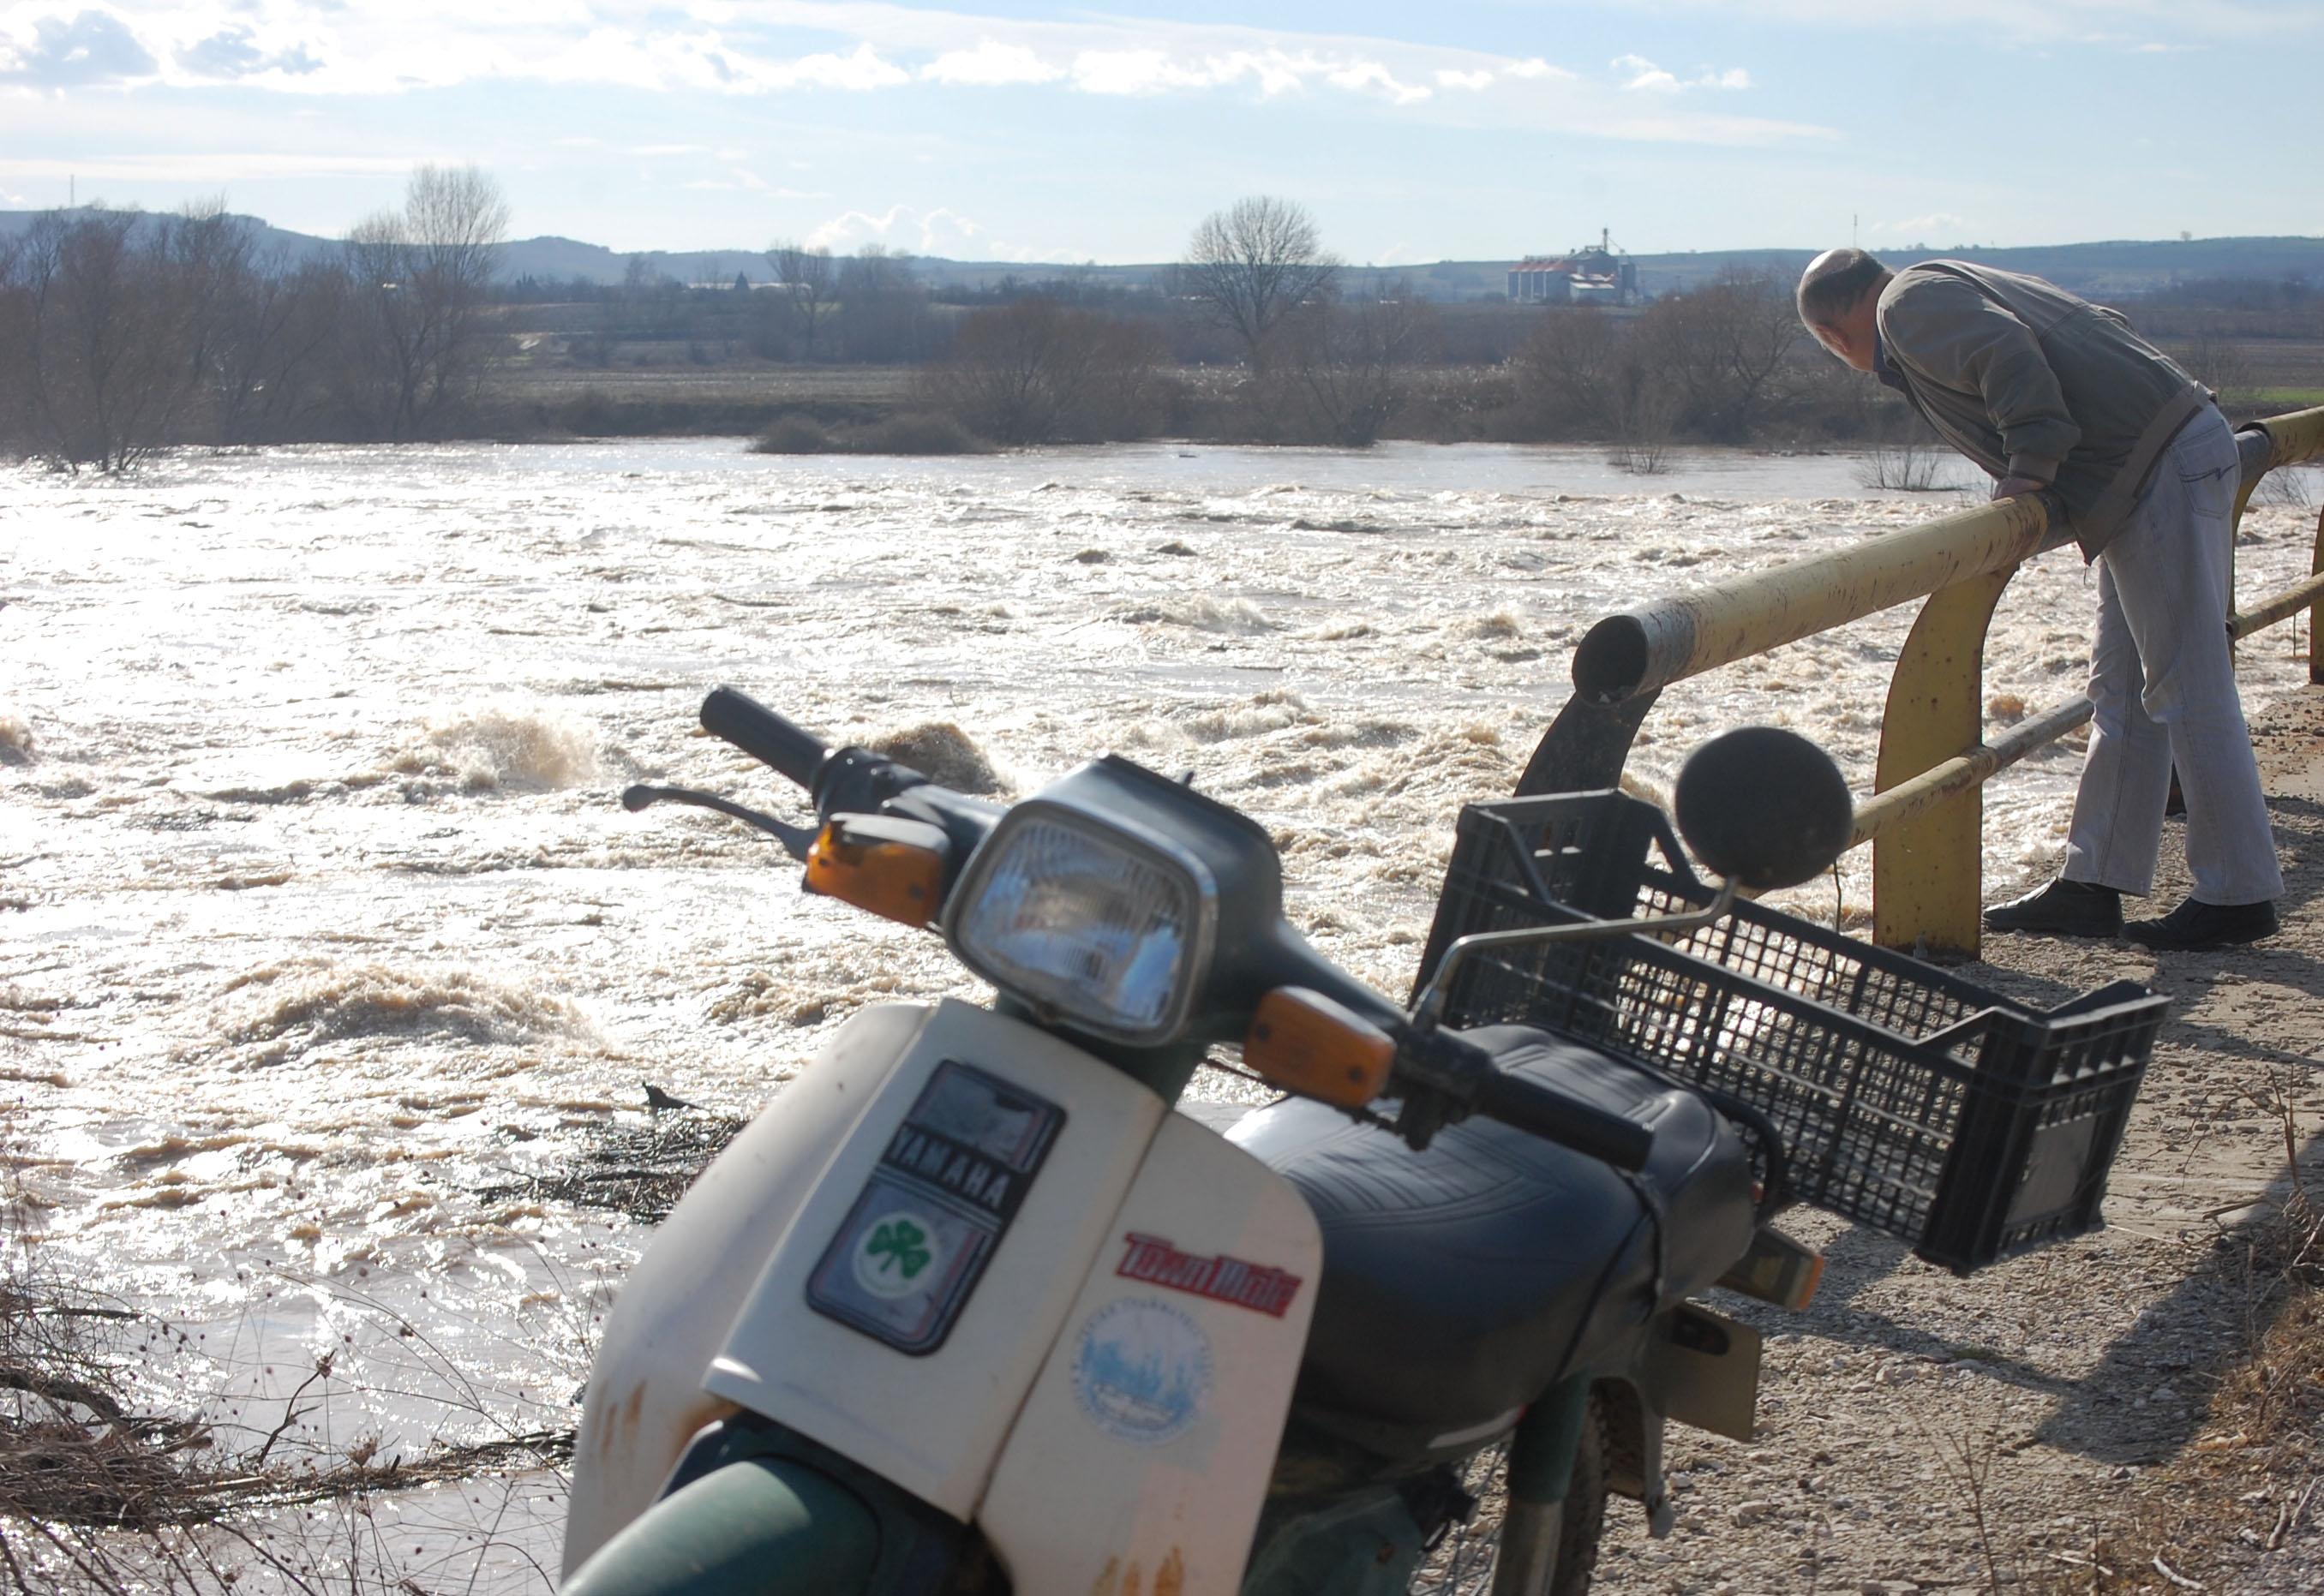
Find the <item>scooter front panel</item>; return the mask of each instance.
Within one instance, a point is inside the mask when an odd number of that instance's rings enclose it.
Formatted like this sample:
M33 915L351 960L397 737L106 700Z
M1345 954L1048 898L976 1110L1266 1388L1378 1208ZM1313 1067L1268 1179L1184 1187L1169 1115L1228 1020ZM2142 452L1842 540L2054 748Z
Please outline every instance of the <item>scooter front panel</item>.
M1186 1116L1167 1118L1076 1292L1062 1330L1010 1433L978 1518L1019 1591L1232 1592L1240 1584L1299 1370L1322 1266L1320 1231L1297 1190L1257 1160Z
M573 1465L563 1568L567 1574L656 1499L688 1442L704 1425L733 1411L733 1404L703 1390L703 1378L757 1278L823 1171L933 1012L921 1004L869 1006L847 1020L819 1055L737 1136L685 1194L622 1283L605 1325L587 1390Z
M703 1387L711 1393L794 1428L961 1519L972 1517L1007 1434L1165 1114L1158 1096L1055 1036L950 999L939 1004L835 1153L732 1325Z

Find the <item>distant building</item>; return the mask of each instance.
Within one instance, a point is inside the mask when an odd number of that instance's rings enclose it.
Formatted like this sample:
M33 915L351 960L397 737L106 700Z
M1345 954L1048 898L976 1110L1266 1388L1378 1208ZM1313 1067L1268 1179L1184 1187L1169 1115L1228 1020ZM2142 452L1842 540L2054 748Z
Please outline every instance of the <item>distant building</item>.
M1627 256L1612 250L1609 234L1601 232L1601 243L1560 256L1529 256L1507 271L1508 298L1514 303L1625 306L1639 302L1637 268Z

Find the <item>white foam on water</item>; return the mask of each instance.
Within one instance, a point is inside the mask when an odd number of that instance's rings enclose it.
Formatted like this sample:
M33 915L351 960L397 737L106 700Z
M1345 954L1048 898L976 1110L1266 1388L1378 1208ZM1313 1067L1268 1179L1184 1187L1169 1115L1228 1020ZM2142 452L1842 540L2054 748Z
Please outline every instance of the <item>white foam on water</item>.
M557 789L595 781L602 768L595 735L576 716L537 707L494 705L458 713L428 725L425 743L397 757L390 767L400 774L448 777L472 791Z
M51 1250L177 1324L299 1363L382 1319L356 1293L429 1325L456 1379L505 1425L569 1414L570 1311L641 1244L630 1222L509 1190L566 1162L608 1125L647 1127L644 1080L722 1113L752 1113L865 1004L982 994L936 939L798 892L798 867L760 835L696 810L621 811L614 788L632 778L699 785L803 820L797 791L696 726L701 693L728 681L835 739L885 744L945 779L1012 794L1115 748L1247 810L1284 849L1286 911L1333 957L1388 994L1408 991L1462 803L1505 795L1569 693L1572 644L1596 618L1653 598L1923 522L1960 503L1860 491L1850 456L1782 459L1695 452L1645 494L1592 451L1391 445L1366 453L1139 447L902 462L749 456L732 440L588 446L318 447L171 457L113 483L0 472L0 1059L20 1174ZM1693 745L1729 724L1788 723L1831 748L1858 792L1868 791L1889 676L1912 607L1668 688L1644 723L1623 785L1660 793ZM1995 724L2041 712L2082 691L2095 583L2070 553L2021 571L1996 614L1983 685ZM2031 758L1987 787L1986 872L1994 889L2053 864L2079 759L2070 748ZM2271 594L2306 574L2314 511L2263 502L2237 554L2240 592ZM2248 704L2305 678L2284 628L2239 651ZM1868 854L1840 869L1842 922L1869 904ZM443 1414L409 1408L364 1420L419 1434ZM1829 879L1784 901L1832 915Z
M256 1046L268 1062L292 1059L332 1044L380 1041L451 1041L484 1047L552 1041L597 1045L597 1030L579 1007L566 999L461 968L419 968L369 963L300 960L259 968L228 980L222 990L241 999L241 1012L229 1018L225 1034L234 1045Z

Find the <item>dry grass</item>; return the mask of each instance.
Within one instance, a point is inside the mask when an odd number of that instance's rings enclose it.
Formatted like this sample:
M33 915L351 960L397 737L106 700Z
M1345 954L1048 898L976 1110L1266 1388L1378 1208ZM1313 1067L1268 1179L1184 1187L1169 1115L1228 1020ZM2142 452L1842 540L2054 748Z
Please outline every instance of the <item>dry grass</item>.
M2173 1460L2152 1472L2133 1508L2080 1553L2052 1554L2061 1566L2033 1586L2055 1594L2237 1589L2237 1574L2264 1555L2278 1550L2324 1507L2324 1214L2299 1171L2299 1131L2286 1083L2273 1075L2249 1094L2282 1127L2291 1179L2279 1204L2223 1240L2236 1251L2226 1289L2236 1291L2251 1330L2247 1358L2223 1377L2196 1438Z
M520 1432L506 1424L483 1443L431 1445L414 1455L386 1452L374 1435L335 1443L318 1416L397 1377L372 1365L353 1335L340 1350L319 1354L284 1396L221 1402L235 1373L202 1351L192 1337L83 1284L42 1245L23 1191L0 1191L0 1589L183 1593L235 1588L364 1593L421 1591L407 1536L392 1547L378 1510L391 1495L422 1487L558 1467L571 1453L569 1422ZM404 1372L433 1354L425 1329L381 1307L380 1341L406 1349Z

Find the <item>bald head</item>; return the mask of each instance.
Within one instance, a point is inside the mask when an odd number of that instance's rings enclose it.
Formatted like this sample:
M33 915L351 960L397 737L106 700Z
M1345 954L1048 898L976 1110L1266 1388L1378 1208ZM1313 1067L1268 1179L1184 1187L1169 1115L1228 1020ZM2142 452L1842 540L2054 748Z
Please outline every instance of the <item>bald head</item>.
M1876 257L1857 248L1828 250L1811 261L1802 275L1795 296L1800 320L1811 329L1837 326L1870 293L1877 292L1893 274Z

